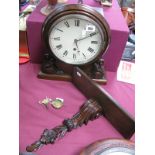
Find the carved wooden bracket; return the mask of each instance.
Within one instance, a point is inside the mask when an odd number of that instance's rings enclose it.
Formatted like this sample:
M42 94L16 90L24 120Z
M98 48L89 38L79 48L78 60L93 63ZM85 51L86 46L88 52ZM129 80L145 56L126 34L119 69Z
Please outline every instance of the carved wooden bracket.
M71 65L67 65L58 61L48 53L47 52L44 56L43 62L41 66L41 70L38 75L38 77L43 79L58 80L71 81L72 79L72 77L70 76L72 73L73 67L75 66ZM88 65L80 66L81 69L92 79L98 83L106 84L107 80L106 79L106 75L104 67L104 60L102 59L98 59L93 63Z
M54 143L56 139L63 137L66 133L71 131L76 128L88 123L89 120L93 120L97 118L102 115L118 130L126 139L130 138L133 135L135 127L135 123L133 118L125 111L119 105L110 95L97 84L92 80L78 67L74 67L72 73L72 82L89 100L84 103L80 109L80 111L74 115L71 119L64 119L63 124L54 128L49 130L45 129L40 138L40 139L29 146L25 149L29 152L35 151L37 150L44 145L51 143L52 144Z
M71 131L76 128L88 123L89 120L93 120L97 118L102 115L104 115L115 128L126 138L130 138L134 132L135 123L134 122L133 118L129 116L109 94L102 89L94 82L78 67L74 67L72 77L73 77L72 81L75 86L88 98L92 98L94 99L90 99L84 103L80 109L80 111L74 115L71 119L64 119L63 124L54 128L49 130L45 129L40 138L40 139L29 146L25 149L29 152L35 151L37 150L44 145L51 143L52 144L54 143L56 139L63 137L66 133Z
M63 124L52 129L45 129L42 134L39 140L35 142L26 148L27 151L29 152L36 151L44 145L51 144L49 143L53 144L54 143L56 139L64 137L66 133L72 131L72 130L78 128L76 127L80 127L84 124L87 124L89 120L93 120L97 118L102 115L103 115L103 110L101 106L93 99L90 99L84 103L81 107L79 112L74 115L71 119L65 119L63 122Z

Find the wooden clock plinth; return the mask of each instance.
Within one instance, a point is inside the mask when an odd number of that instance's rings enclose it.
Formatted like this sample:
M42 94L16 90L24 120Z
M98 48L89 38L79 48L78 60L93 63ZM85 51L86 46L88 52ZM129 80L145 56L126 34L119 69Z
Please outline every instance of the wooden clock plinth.
M38 78L51 80L55 80L70 81L72 80L71 74L72 68L75 66L71 65L68 65L58 61L52 57L48 54L49 53L45 54L43 64L42 62L41 70L38 74ZM100 59L88 65L84 65L80 67L91 79L98 83L104 84L108 83L107 82L105 70L103 64L104 63L103 59Z

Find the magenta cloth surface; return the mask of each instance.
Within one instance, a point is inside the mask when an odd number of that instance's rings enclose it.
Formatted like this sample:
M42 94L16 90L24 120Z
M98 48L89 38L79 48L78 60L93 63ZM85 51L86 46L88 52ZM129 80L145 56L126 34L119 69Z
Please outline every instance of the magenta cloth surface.
M104 12L105 18L109 24L111 31L111 42L109 48L103 57L105 62L105 66L106 70L111 71L116 71L123 53L128 37L129 30L127 26L126 22L123 16L120 8L118 4L117 0L113 0L113 4L112 7L103 7L93 0L84 0L84 4L86 4L93 7L98 7L103 8ZM27 22L27 31L29 50L30 54L31 62L37 63L41 63L43 55L46 50L41 39L41 33L42 25L46 17L40 12L41 8L45 6L47 4L47 0L42 0L35 10L31 14L28 19ZM77 0L69 0L68 3L72 4L77 3Z
M50 129L58 125L60 125L65 118L70 118L78 111L80 107L86 100L86 99L74 86L71 82L57 81L38 79L37 75L39 71L40 65L31 63L28 63L20 65L20 95L19 93L20 101L20 121L19 119L20 126L19 130L20 142L19 146L20 152L25 152L26 146L32 143L38 139L45 128ZM76 129L71 132L66 134L64 138L60 139L53 144L45 146L36 152L37 155L78 155L81 150L82 149L91 143L97 140L111 138L123 138L109 122L103 117L99 118L99 119L89 122L87 126L84 125L80 128ZM120 104L127 111L134 117L134 94L135 90L134 85L123 83L116 80L116 73L112 72L107 72L108 85L101 86L106 89ZM51 107L50 106L48 111L44 106L39 104L39 100L41 100L46 97L54 98L59 97L64 99L64 105L61 109L57 110ZM133 139L134 141L134 134Z

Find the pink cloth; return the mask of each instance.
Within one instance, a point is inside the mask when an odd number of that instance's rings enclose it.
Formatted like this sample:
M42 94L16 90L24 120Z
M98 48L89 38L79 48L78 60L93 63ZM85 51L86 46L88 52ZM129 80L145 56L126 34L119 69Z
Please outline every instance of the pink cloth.
M19 125L20 137L20 152L25 152L26 146L30 144L38 139L45 128L50 129L58 125L60 125L65 118L70 118L78 111L80 106L87 100L74 86L71 82L57 81L38 79L37 75L40 69L40 65L36 64L27 63L20 65L20 101L20 121L19 119L20 127ZM37 151L37 155L78 155L81 150L88 145L93 142L100 139L113 138L123 138L109 122L103 117L99 118L99 119L89 122L87 126L84 125L80 128L76 129L69 133L63 138L57 141L53 144L42 147L41 149ZM103 87L119 102L121 106L125 109L134 117L134 85L123 83L116 80L116 73L112 72L107 72L108 84ZM59 97L64 99L64 107L58 110L51 107L47 110L44 106L39 104L38 101L46 97L54 98Z

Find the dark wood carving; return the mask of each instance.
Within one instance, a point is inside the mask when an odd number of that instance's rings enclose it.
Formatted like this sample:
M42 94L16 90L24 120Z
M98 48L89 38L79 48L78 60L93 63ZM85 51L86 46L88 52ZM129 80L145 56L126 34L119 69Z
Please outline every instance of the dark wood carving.
M45 129L40 139L29 146L25 149L29 152L35 151L45 144L54 143L56 139L63 137L66 133L71 131L76 128L83 125L83 124L87 124L89 120L93 120L97 118L102 115L104 115L109 121L124 137L128 139L129 138L133 135L135 128L135 123L133 118L119 106L119 105L106 91L102 89L94 82L78 67L74 67L73 70L72 81L79 90L88 98L91 98L79 109L81 110L70 119L63 120L63 124L54 128L49 130Z
M129 138L132 136L135 130L135 123L133 118L123 109L121 107L110 95L102 88L96 83L89 78L79 67L74 67L74 69L72 77L72 81L75 86L89 99L89 98L93 98L102 106L104 113L104 115L109 121L124 137L128 139Z
M86 102L84 104L80 109L81 110L70 119L64 119L63 124L54 128L49 130L45 129L40 139L29 146L25 149L29 152L35 151L37 150L44 145L51 143L52 144L54 143L56 139L63 137L66 133L71 131L76 128L88 123L89 120L93 120L97 118L102 115L104 115L109 121L124 137L128 139L129 138L133 135L135 127L134 119L126 112L122 109L119 105L107 92L102 89L94 82L78 67L74 67L73 70L73 76L72 81L75 85L86 97L91 98Z
M98 118L99 116L103 115L102 107L93 99L90 99L84 103L81 107L79 112L74 115L71 119L65 119L63 122L63 124L52 129L45 129L42 134L39 140L35 142L26 148L27 151L29 152L36 151L44 145L51 144L53 144L54 143L56 139L64 137L66 133L71 131L76 128L82 126L83 124L87 124L89 120L93 120Z
M48 53L47 52L44 56L44 58L43 62L41 66L41 70L38 75L38 78L46 79L51 80L58 80L71 81L71 79L72 79L70 75L72 71L74 66L70 66L66 65L63 63L58 61ZM94 62L94 63L82 66L79 67L92 79L96 82L99 83L105 84L107 83L106 76L103 63L104 63L103 59L99 59Z

